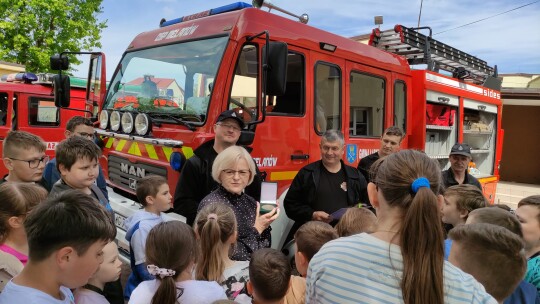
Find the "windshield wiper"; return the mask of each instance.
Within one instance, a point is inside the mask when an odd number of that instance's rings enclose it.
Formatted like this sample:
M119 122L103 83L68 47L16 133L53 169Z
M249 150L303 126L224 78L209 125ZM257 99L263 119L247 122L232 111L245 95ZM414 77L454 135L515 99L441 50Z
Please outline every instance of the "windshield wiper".
M157 113L147 112L146 114L150 115L151 117L155 117L166 118L170 119L182 125L187 127L189 130L194 131L196 130L195 126L192 125L188 122L183 120L182 118L176 117L172 115L164 113Z

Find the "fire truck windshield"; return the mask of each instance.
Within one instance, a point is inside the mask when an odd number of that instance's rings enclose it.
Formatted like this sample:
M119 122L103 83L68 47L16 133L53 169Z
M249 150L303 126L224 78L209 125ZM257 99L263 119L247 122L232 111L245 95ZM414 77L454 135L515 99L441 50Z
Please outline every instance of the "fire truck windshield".
M174 117L194 122L201 121L205 119L212 90L212 85L224 52L228 37L220 37L162 46L126 53L122 60L110 85L106 101L103 108L126 111L141 112L155 114L162 117Z

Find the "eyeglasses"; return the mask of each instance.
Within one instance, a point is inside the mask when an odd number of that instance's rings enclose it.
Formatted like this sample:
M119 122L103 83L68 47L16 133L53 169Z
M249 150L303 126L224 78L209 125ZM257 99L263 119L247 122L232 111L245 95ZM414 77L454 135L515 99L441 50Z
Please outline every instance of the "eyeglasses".
M230 178L235 176L237 172L239 175L239 176L244 178L249 176L251 172L248 170L238 170L226 169L221 171L225 174L225 176Z
M46 155L38 159L26 160L18 159L10 157L8 157L9 159L19 161L26 162L29 164L29 168L32 169L38 168L41 162L42 162L46 165L49 161L50 157Z
M76 133L78 136L85 137L88 139L94 139L95 137L95 133L78 132Z
M226 124L219 124L218 122L217 126L218 125L229 130L232 130L236 132L240 132L241 130L242 129L234 125Z

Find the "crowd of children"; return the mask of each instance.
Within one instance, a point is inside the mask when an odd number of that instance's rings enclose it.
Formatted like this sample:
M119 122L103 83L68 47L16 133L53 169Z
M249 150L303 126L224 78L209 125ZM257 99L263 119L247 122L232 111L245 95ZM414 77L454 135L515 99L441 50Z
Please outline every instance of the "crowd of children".
M479 189L469 185L459 185L443 189L437 163L418 151L405 150L380 159L372 166L368 194L376 213L364 208L352 207L347 210L335 227L320 221L310 221L301 226L294 235L296 246L294 266L282 252L267 248L255 250L247 261L235 261L231 255L238 241L238 221L232 208L225 204L215 203L204 206L197 214L193 227L178 221L167 221L163 213L171 208L172 198L166 178L149 175L138 181L136 195L143 208L126 220L127 231L126 238L130 243L131 273L124 290L120 284L121 264L115 238L114 216L106 195L95 183L100 174L98 160L101 152L89 136L79 135L69 136L56 147L55 166L60 178L49 186L41 178L47 160L43 141L37 136L21 131L11 131L4 141L4 162L9 171L0 184L0 303L98 303L168 304L179 303L395 303L539 303L540 277L540 195L523 198L515 212L504 208L491 207ZM446 238L441 222L454 226Z

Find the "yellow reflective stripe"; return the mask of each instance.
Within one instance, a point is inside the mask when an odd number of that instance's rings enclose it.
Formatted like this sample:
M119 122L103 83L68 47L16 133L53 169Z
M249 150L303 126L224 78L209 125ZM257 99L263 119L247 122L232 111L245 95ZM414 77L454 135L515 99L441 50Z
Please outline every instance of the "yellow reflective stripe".
M121 140L123 139L119 140L118 145L116 147L116 151L122 151L124 147L127 142L126 140Z
M490 182L497 181L497 177L493 176L492 177L480 178L477 180L481 183L486 183Z
M141 153L137 142L133 142L131 145L129 151L128 149L128 153L134 155L139 156L143 155Z
M110 149L112 146L114 142L114 139L112 138L108 138L107 142L105 146L106 148Z
M270 175L270 180L275 181L286 180L290 180L294 179L294 178L298 172L299 171L282 171L280 172L271 172Z
M167 158L167 161L170 161L170 157L173 151L174 150L170 147L164 147L166 146L162 147L164 153L166 158Z
M191 158L194 154L193 149L190 147L182 147L181 149L183 153L186 158L187 159Z
M155 159L158 160L159 158L155 149L153 145L149 144L145 144L145 147L148 155L151 159Z

